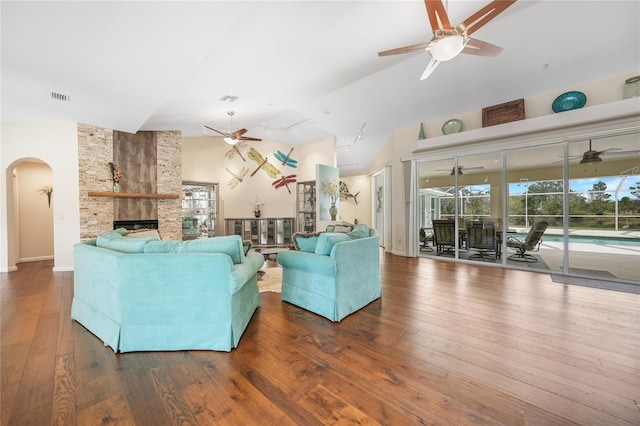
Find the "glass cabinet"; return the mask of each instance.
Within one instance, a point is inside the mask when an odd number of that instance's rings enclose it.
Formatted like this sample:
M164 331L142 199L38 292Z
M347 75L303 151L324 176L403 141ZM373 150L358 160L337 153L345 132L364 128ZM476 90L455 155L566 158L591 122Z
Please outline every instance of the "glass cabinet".
M182 182L182 236L183 240L205 237L212 237L216 235L216 225L218 202L218 185L214 183L192 182Z
M297 202L296 206L297 212L297 232L311 233L315 232L316 228L316 181L298 182L297 185Z
M291 237L294 231L294 218L261 218L257 219L251 218L239 218L237 219L225 219L226 227L226 235L240 235L243 240L247 240L252 242L254 246L271 247L285 247L292 244Z

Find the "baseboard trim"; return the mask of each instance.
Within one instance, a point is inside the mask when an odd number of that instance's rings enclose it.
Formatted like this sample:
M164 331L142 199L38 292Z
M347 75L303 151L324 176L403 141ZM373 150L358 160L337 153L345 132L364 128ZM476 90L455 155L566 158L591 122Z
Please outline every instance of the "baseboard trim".
M37 262L38 261L53 260L54 258L53 254L48 256L40 256L36 257L24 258L19 259L17 263Z

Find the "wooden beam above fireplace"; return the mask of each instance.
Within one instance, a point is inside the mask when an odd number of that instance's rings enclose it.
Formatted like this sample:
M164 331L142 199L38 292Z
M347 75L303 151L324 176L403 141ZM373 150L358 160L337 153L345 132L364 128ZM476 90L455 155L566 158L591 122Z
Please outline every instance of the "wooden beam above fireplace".
M114 192L92 191L88 191L88 197L98 197L121 198L132 198L155 199L178 199L180 196L177 194L153 194L131 193Z

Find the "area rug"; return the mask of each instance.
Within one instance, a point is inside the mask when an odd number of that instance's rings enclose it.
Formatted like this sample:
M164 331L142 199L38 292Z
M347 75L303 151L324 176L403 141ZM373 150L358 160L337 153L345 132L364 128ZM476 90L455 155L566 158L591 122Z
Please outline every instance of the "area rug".
M640 285L616 282L606 280L606 276L601 279L597 279L578 277L551 273L551 278L553 282L557 283L575 285L596 288L631 293L636 294L640 294Z
M282 267L271 267L262 270L265 274L259 274L258 279L258 284L259 292L270 292L281 293L282 275Z

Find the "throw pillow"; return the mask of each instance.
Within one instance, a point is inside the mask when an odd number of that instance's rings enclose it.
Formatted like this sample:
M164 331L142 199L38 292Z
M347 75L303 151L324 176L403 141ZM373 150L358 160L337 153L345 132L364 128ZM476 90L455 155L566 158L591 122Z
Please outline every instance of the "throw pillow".
M350 240L347 234L341 233L322 233L319 237L315 250L315 254L322 255L330 255L333 247L337 243Z
M207 253L222 253L230 256L234 264L242 263L244 256L242 241L239 235L230 235L226 236L223 236L200 239L182 242L177 250L178 252Z
M347 233L352 231L354 227L346 225L335 225L333 229L333 232L336 233Z
M365 224L359 224L354 227L353 231L352 231L346 234L351 238L349 239L356 239L368 237L370 235L368 226Z
M141 229L139 230L128 231L124 236L132 238L145 238L157 240L161 240L159 233L157 229Z
M292 235L292 239L294 246L295 250L312 253L314 253L320 233L297 233L297 232Z
M144 249L151 239L132 238L127 238L120 234L119 230L116 230L97 237L96 245L99 247L130 254L133 253L143 253Z

